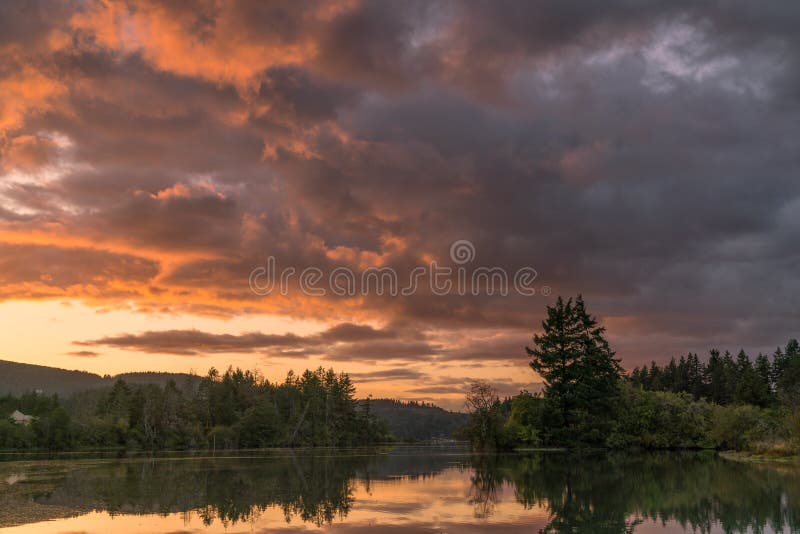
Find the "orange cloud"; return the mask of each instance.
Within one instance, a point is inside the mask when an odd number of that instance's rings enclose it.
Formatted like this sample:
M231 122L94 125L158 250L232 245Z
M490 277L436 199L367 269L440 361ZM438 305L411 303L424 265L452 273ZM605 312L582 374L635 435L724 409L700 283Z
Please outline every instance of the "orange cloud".
M6 172L17 170L27 173L33 173L53 160L58 144L48 137L37 135L20 135L12 138L6 138L5 141L0 140L0 168Z
M233 2L207 2L199 6L166 5L156 2L142 2L134 10L128 2L109 0L96 3L90 8L73 16L70 21L72 28L83 33L85 46L96 46L125 54L139 53L156 68L184 76L196 77L215 83L231 84L245 92L257 88L259 75L271 66L304 63L316 54L316 45L307 35L307 31L282 31L282 26L301 25L307 27L323 21L339 11L323 6L303 12L291 3L254 5L248 10ZM247 17L255 17L276 31L253 33L253 21Z
M65 93L68 88L60 81L49 77L31 65L23 65L18 69L0 80L0 94L4 95L0 103L0 138L5 137L9 131L20 128L28 116L45 112L53 107L57 98Z

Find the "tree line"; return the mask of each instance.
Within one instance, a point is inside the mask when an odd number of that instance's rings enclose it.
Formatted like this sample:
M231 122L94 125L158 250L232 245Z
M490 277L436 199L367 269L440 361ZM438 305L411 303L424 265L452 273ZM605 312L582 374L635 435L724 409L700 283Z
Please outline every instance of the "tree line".
M545 381L541 394L522 393L502 401L492 386L484 382L474 383L465 401L472 418L462 434L481 448L508 448L549 446L576 447L714 448L744 450L773 454L793 454L800 451L800 348L796 340L792 340L770 358L760 354L753 362L742 350L735 359L728 353L711 352L706 364L694 353L661 367L655 364L625 373L605 337L605 329L587 311L584 300L580 296L565 300L559 297L554 306L548 306L541 334L534 335L532 347L527 348L530 366Z
M688 393L696 400L703 398L718 404L745 404L766 407L782 404L793 406L800 404L800 343L794 339L789 341L783 349L779 347L771 357L761 353L753 360L741 349L735 359L730 352L721 353L711 349L707 363L701 361L697 354L691 353L676 360L674 356L668 364L660 366L653 362L648 366L633 369L630 376L631 384L649 391L670 391L676 393Z
M298 375L290 372L283 382L270 382L255 372L229 368L223 374L213 368L203 378L181 384L170 380L164 387L155 384L135 385L118 379L112 387L82 392L65 399L31 393L0 398L0 413L9 414L16 409L35 417L29 425L16 424L9 419L0 419L0 448L61 450L110 448L151 449L242 448L288 446L350 446L387 441L391 438L384 422L372 413L370 400L358 401L355 397L355 388L348 375L321 368Z

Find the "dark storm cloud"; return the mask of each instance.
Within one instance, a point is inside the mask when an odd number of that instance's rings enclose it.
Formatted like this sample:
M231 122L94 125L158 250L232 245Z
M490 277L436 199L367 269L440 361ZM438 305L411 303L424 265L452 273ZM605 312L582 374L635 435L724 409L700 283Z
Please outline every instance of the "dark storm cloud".
M463 394L468 391L468 387L440 386L426 386L424 387L415 387L407 390L408 393L417 394L436 395L459 394Z
M472 377L446 377L440 379L430 380L426 381L426 385L408 389L407 392L413 394L436 395L466 394L469 390L470 386L476 379ZM542 384L531 381L525 382L516 381L511 379L493 379L489 382L496 389L497 393L501 398L516 395L522 391L536 392L541 389Z
M349 323L340 323L316 335L302 336L290 333L282 334L266 334L259 332L249 332L238 334L218 334L194 330L177 330L149 331L138 334L124 334L104 337L94 340L73 342L81 346L108 346L151 353L161 353L187 356L217 353L247 353L274 349L276 353L297 356L312 354L319 354L321 350L326 350L340 342L351 348L362 340L392 337L392 333L365 325L357 325Z
M165 331L150 331L139 334L126 334L101 338L96 340L76 342L77 345L88 346L102 345L116 347L128 350L136 350L149 353L162 353L188 356L209 353L247 353L256 350L274 347L298 346L304 341L302 337L291 334L265 334L254 332L237 335L227 334L215 334L194 330L167 330Z
M352 342L379 339L383 339L396 337L396 333L390 330L378 330L368 325L361 325L349 323L342 323L328 329L319 336L320 339L326 341L333 341Z
M72 351L67 353L68 355L77 357L88 358L94 358L100 356L101 354L97 352L86 350L80 350L78 351Z
M358 382L388 381L407 380L422 380L427 379L429 375L420 371L403 367L405 368L391 368L378 371L355 373L348 373L352 378Z
M333 361L350 361L363 362L400 360L425 362L442 351L442 347L438 344L419 341L393 341L371 341L350 345L333 347L327 351L325 355L326 359Z
M102 4L4 7L19 24L0 23L0 89L7 98L0 115L0 169L17 174L0 188L2 230L19 242L28 233L86 240L115 250L60 260L51 280L39 277L35 291L129 276L126 298L138 298L141 309L168 307L233 315L258 311L357 322L366 318L404 327L377 330L347 323L314 338L253 333L240 335L179 331L110 337L109 344L138 350L182 353L273 350L294 355L323 354L331 360L516 361L542 317L546 297L440 297L423 290L408 298L255 299L246 286L249 272L272 254L280 264L297 268L384 265L405 273L433 258L447 263L450 242L469 238L478 250L472 266L535 267L538 287L549 285L556 294L584 293L591 310L608 323L613 342L627 365L720 343L766 349L798 334L800 167L800 39L796 30L800 9L795 2L774 2L769 8L743 1L726 4L613 0L608 2L359 2L340 6L295 2L262 5L242 2L121 5L113 18ZM3 295L30 295L30 281L42 274L42 251L27 250L5 264ZM141 249L148 255L140 266L118 259Z

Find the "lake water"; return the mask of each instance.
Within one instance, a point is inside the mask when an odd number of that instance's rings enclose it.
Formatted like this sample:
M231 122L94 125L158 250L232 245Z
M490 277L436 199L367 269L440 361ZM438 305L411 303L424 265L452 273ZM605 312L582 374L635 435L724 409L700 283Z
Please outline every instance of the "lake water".
M539 532L642 533L665 532L800 532L800 471L796 466L738 463L710 453L596 453L536 452L523 454L475 455L456 447L398 447L378 450L317 451L254 451L147 458L17 459L6 457L0 464L0 533L186 533L191 532L270 533L330 532L335 533L535 533Z

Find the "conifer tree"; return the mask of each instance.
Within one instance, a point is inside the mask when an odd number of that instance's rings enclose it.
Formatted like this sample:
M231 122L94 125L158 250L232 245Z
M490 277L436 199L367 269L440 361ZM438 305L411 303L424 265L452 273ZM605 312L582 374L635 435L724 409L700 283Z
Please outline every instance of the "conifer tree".
M578 296L574 301L570 298L566 302L559 296L555 305L547 307L547 318L542 322L543 333L533 337L534 348L525 347L531 359L530 365L545 381L544 396L552 410L551 414L557 423L557 427L563 430L561 439L594 442L602 440L602 432L613 417L613 408L618 390L621 368L605 337L605 328L587 313L582 297Z
M800 407L800 343L795 339L791 339L786 346L776 384L777 391L782 403L793 409Z

